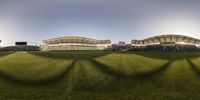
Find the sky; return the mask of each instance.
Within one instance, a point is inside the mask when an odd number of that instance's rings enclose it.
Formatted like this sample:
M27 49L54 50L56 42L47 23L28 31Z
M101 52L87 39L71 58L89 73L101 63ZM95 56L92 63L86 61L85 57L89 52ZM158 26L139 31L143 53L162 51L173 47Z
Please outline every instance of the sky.
M119 41L125 41L126 43L130 43L132 39L142 39L157 35L168 34L178 34L185 35L197 38L200 38L200 0L0 0L0 39L2 42L0 45L11 45L16 41L27 41L31 44L41 44L43 40L56 37L69 36L79 36L93 38L101 40L102 39L110 39L112 43L116 43Z

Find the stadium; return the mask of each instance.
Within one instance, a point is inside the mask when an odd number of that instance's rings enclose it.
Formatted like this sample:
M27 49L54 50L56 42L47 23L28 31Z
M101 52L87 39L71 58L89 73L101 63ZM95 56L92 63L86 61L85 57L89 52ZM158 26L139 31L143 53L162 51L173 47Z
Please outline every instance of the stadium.
M145 51L195 51L199 50L198 47L200 44L200 40L196 38L188 37L190 36L178 35L171 34L167 35L161 35L148 38L141 40L133 40L131 41L133 48L133 50L138 51L142 50Z
M200 0L0 0L0 100L200 100L200 6Z
M141 40L132 40L130 45L123 41L121 41L117 44L111 44L111 40L100 40L83 37L71 36L60 37L44 40L43 46L37 46L31 47L25 42L16 42L14 46L2 47L0 53L0 99L5 100L64 100L128 100L142 100L146 99L159 100L180 100L184 99L187 100L199 99L200 95L199 88L200 90L200 54L199 47L200 40L192 37L181 35L160 35ZM181 51L179 52L173 52L175 51Z
M83 37L71 36L67 36L65 37L61 37L45 40L44 41L45 44L42 50L44 51L48 51L63 50L106 50L110 48L111 46L111 41L109 40L99 40Z
M119 43L117 44L111 44L111 40L100 40L84 37L74 36L70 36L60 37L49 39L43 41L44 44L41 44L41 46L33 45L27 45L27 42L15 42L15 45L7 46L0 48L0 51L40 51L38 50L45 51L72 51L93 50L103 50L122 51L151 51L168 52L187 51L200 51L200 39L182 35L171 34L167 34L165 35L160 35L140 40L133 40L132 39L131 44L127 44L123 41L119 41Z

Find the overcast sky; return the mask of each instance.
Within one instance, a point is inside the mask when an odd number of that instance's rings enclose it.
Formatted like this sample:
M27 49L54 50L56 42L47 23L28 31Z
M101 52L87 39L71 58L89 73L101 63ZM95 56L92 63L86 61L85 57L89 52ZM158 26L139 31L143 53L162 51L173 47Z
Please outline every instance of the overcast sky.
M99 39L111 39L114 43L118 41L124 41L128 43L133 39L142 39L147 37L152 36L163 34L179 34L188 35L193 37L200 38L200 0L0 0L0 38L4 44L16 41L26 41L36 43L40 43L44 40L50 38L64 36L81 36Z

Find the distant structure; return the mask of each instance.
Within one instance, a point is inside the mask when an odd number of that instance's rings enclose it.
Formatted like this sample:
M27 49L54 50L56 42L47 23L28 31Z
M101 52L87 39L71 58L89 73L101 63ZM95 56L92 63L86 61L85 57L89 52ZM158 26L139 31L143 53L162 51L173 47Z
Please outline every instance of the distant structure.
M119 46L125 47L126 45L127 44L123 41L119 41L118 43L118 47Z
M195 51L199 50L198 46L200 45L200 40L196 38L193 38L188 36L180 35L170 34L168 35L161 35L148 38L141 40L132 40L131 45L132 43L133 49L131 50L138 51Z
M40 49L40 47L31 45L27 45L29 44L26 42L15 42L15 45L11 46L2 47L0 50L1 51L39 51Z
M112 44L112 50L117 51L125 51L129 49L130 48L132 48L131 44L127 44L123 41L119 41L118 44Z
M111 47L111 41L109 40L99 40L90 38L74 36L68 36L64 37L61 37L49 39L42 41L45 43L42 49L43 51L47 51L62 50L109 50Z

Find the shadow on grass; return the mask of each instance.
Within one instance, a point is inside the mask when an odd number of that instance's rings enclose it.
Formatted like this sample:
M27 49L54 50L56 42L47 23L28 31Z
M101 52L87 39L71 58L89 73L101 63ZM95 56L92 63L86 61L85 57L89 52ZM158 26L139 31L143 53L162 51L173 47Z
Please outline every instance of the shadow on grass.
M73 61L72 64L71 64L68 66L66 66L66 69L62 71L62 72L55 76L50 78L38 80L24 80L19 78L12 75L10 75L1 70L0 71L0 78L9 82L14 83L20 85L27 86L31 85L34 86L38 85L36 86L42 86L55 83L59 81L60 80L61 80L67 76L68 74L73 68L76 62L77 61Z
M145 79L151 79L154 77L161 75L170 65L173 61L170 61L166 63L158 68L147 72L141 73L126 74L122 72L116 71L111 68L110 67L95 60L89 60L91 61L89 62L95 66L92 66L95 70L100 72L105 75L106 75L106 78L104 79L99 80L95 82L93 81L92 80L87 78L86 74L87 74L84 69L84 67L81 67L80 72L81 76L79 80L75 85L74 89L77 91L83 91L101 93L105 93L109 92L127 90L127 91L130 89L138 88L138 84L142 83L146 81ZM89 83L91 82L94 82L93 84ZM87 67L86 65L85 67Z
M200 57L200 52L132 52L128 51L130 52L121 52L119 53L129 54L133 54L141 56L146 57L157 59L172 60L174 60L187 59Z
M0 52L0 57L6 56L14 53L15 52Z
M115 71L108 66L99 62L95 60L91 60L91 61L100 72L101 70L101 72L111 76L113 76L117 78L129 78L144 79L149 78L153 76L155 76L164 71L173 61L173 60L168 61L167 63L161 66L157 69L150 71L142 73L135 73L128 75L125 74L121 72L117 71Z
M115 53L112 51L44 51L42 52L28 52L28 53L38 56L51 58L64 59L68 59L79 60L92 59L103 56L108 54Z
M51 58L66 59L83 60L88 59L92 59L103 56L114 53L121 54L133 54L141 56L146 57L157 59L172 60L187 59L200 57L200 52L139 52L127 51L123 52L113 51L41 51L38 51L34 52L29 52L27 53L39 56ZM2 52L2 55L9 53L13 53L11 52ZM1 52L0 55L1 57Z
M144 73L138 73L136 74L136 78L141 80L153 77L154 76L156 76L165 71L170 65L173 61L174 60L171 60L169 61L165 64L161 66L158 66L160 67L154 70L149 71Z
M46 51L40 52L42 51L37 51L35 52L27 52L30 54L38 56L51 58L58 59L73 59L74 57L74 53L69 51L65 52L66 51Z
M200 76L200 71L196 65L189 59L187 59L188 62L194 71Z

